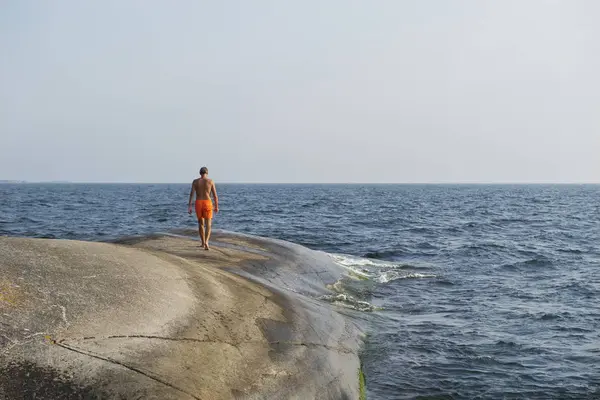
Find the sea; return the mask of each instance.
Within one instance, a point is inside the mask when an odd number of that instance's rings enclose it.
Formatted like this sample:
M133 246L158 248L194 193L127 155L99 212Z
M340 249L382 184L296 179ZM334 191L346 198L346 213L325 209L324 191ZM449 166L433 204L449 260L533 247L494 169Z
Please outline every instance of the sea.
M327 254L348 273L331 287L332 293L326 300L350 318L357 318L367 327L361 357L369 399L600 399L600 185L349 185L217 184L221 210L214 218L214 228L293 242ZM170 232L197 227L195 217L187 214L189 184L1 184L0 189L0 235L103 241L110 241L127 236Z

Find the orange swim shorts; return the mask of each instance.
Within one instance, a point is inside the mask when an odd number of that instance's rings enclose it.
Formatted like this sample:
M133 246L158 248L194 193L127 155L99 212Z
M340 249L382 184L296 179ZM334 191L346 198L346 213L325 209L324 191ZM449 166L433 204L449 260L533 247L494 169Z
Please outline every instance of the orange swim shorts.
M196 200L195 204L195 208L198 219L212 219L213 215L213 205L211 201L212 200Z

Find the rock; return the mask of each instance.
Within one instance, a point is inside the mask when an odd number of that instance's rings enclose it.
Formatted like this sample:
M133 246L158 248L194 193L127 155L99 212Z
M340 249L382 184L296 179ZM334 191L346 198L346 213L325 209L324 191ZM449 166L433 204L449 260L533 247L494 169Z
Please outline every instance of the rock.
M201 250L197 241L188 238L166 237L141 238L110 243L0 237L0 398L73 399L77 398L172 399L294 398L359 398L357 339L343 318L330 307L315 300L296 297L246 276L251 266L274 265L285 262L265 242L262 251L255 251L256 241L221 234L222 246L215 242L210 252Z

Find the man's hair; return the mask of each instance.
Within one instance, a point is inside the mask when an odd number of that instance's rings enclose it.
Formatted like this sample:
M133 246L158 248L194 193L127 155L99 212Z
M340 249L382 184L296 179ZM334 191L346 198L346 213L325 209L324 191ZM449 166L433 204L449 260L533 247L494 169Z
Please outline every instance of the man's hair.
M202 167L200 170L200 175L203 175L208 174L208 168L206 167Z

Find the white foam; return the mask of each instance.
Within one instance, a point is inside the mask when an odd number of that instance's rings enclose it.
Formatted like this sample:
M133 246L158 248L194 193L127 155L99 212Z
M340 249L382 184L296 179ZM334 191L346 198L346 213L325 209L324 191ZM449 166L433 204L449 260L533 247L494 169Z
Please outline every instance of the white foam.
M330 254L334 261L340 265L346 267L362 267L393 268L397 268L401 266L400 264L390 263L359 257L341 254Z
M412 273L402 274L395 271L388 271L381 274L376 280L381 283L387 283L395 280L402 279L411 279L432 278L436 278L438 275L430 274Z
M353 279L371 279L380 283L387 283L395 280L402 279L436 278L438 276L433 274L411 272L405 269L405 265L374 260L342 254L330 254L334 261L349 272L348 276Z
M352 309L359 311L373 311L377 309L376 307L369 303L364 301L358 300L351 296L347 294L343 293L339 293L335 295L325 295L320 297L321 300L327 301L333 304L344 307Z
M343 293L343 284L341 279L332 284L326 286L328 289L338 293Z

